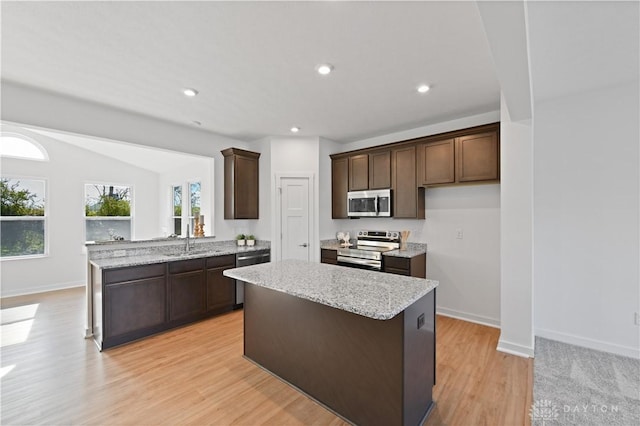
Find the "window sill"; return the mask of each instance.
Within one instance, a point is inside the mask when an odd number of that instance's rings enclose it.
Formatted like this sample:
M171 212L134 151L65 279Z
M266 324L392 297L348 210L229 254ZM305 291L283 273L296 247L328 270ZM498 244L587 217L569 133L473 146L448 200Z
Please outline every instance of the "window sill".
M4 256L0 257L0 262L15 260L20 260L37 259L50 257L49 256L48 252L43 254L26 255L14 256Z

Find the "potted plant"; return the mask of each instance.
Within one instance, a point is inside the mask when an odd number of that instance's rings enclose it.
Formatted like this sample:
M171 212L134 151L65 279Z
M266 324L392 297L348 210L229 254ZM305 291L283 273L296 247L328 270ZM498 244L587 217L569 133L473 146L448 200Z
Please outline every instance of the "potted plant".
M246 238L247 241L246 242L247 246L254 246L255 244L255 239L254 235L248 235Z
M243 234L238 234L236 238L238 247L239 246L244 246L245 244L245 235Z

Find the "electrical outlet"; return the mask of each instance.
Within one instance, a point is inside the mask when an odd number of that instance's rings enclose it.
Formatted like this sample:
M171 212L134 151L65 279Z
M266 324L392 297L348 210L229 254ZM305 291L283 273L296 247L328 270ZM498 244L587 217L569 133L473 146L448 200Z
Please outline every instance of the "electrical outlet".
M423 327L425 323L425 314L423 313L418 317L417 322L417 328L419 329Z
M456 239L463 239L463 229L461 228L457 228L456 231Z
M640 314L639 312L635 312L634 315L634 323L636 326L640 326Z

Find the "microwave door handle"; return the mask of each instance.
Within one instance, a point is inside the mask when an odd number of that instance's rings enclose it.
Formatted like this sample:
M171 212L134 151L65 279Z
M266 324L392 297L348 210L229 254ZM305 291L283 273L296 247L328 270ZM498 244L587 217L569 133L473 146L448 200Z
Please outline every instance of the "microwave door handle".
M377 196L375 196L375 202L374 200L375 207L375 211L376 217L379 213L379 197Z

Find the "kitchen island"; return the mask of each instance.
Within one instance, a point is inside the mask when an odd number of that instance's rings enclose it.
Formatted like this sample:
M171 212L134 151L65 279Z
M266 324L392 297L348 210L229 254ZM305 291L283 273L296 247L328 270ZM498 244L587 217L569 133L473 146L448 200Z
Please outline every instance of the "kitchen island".
M436 281L295 260L284 261L226 270L223 275L245 282L244 337L244 356L308 395L351 423L366 425L420 425L433 407L432 392L435 376L435 295Z

